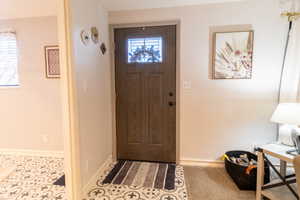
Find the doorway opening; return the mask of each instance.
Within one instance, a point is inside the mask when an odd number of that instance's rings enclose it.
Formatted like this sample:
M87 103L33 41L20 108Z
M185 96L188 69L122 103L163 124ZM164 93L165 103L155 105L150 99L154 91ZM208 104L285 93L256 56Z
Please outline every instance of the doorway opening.
M177 144L176 129L176 112L177 108L176 103L177 92L176 87L176 63L177 29L176 25L167 25L163 26L157 26L118 28L114 28L115 56L115 78L116 100L116 135L117 159L126 160L156 161L161 162L176 162L176 148Z

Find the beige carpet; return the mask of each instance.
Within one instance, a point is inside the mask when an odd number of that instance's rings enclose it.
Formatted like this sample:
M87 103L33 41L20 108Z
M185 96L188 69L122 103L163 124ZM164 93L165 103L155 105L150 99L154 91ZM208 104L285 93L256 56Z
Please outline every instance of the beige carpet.
M184 167L187 189L189 196L189 200L255 200L255 192L251 191L240 191L231 179L227 174L224 168L211 168L189 167Z

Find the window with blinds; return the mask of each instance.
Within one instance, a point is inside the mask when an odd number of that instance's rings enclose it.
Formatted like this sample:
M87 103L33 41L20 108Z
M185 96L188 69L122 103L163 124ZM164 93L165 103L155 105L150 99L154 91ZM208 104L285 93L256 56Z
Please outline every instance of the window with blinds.
M162 37L152 37L148 38L134 38L128 39L128 63L160 63L163 61L162 54Z
M7 31L1 32L0 30L0 87L7 86L18 86L19 84L18 71L18 62L17 45L16 34L13 32Z

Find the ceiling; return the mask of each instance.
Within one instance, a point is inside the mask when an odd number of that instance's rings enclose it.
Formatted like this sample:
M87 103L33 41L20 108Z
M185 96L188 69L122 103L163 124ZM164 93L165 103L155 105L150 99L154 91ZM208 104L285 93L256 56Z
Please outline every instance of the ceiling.
M107 10L112 11L124 10L143 9L151 8L172 7L181 6L192 5L205 4L216 3L227 2L238 1L242 1L240 0L101 0L103 5Z
M0 19L6 19L23 18L31 17L52 16L56 16L57 14L57 0L0 0L1 4L0 9Z
M53 16L57 15L58 0L1 0L0 13L0 19L26 18L30 17ZM243 0L100 0L105 8L110 11L124 10L143 9L152 8L171 7L191 5L204 4L225 2L240 1Z

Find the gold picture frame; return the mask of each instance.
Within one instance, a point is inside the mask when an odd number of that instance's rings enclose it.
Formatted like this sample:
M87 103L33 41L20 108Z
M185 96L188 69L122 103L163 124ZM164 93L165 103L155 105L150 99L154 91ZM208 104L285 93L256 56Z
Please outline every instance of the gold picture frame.
M238 31L216 32L213 33L212 73L212 78L217 80L220 79L252 79L253 67L253 62L254 40L254 30L247 30L245 31Z

